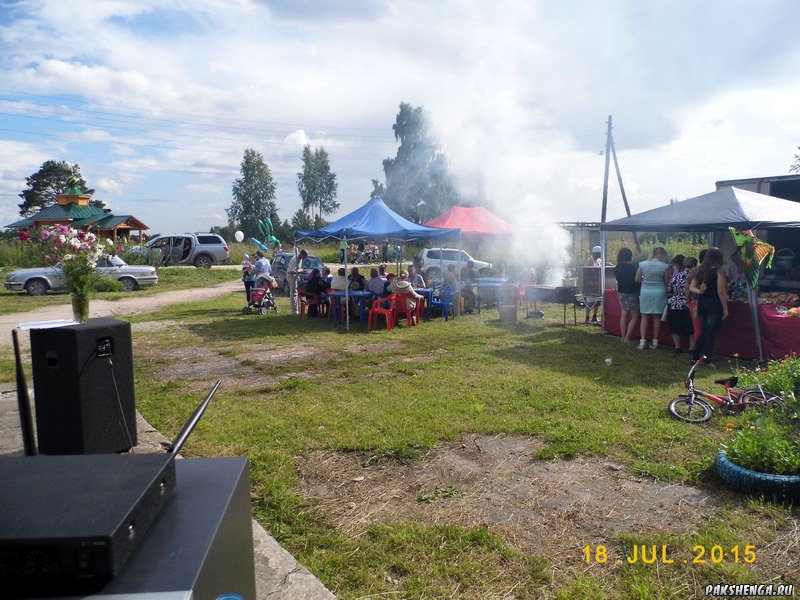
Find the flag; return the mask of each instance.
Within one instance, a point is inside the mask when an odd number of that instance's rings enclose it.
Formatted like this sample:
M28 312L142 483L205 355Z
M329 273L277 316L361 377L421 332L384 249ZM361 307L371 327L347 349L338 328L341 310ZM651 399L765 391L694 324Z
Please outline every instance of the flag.
M767 261L766 267L771 267L773 258L775 253L775 247L756 237L751 230L740 231L734 228L729 228L737 249L736 255L741 263L741 267L750 289L756 289L760 276L762 264Z

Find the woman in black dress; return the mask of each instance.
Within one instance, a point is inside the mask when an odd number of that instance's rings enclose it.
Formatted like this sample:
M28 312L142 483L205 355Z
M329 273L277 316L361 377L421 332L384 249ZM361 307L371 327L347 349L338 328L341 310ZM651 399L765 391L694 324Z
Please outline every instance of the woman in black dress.
M716 367L711 358L714 348L716 333L722 321L728 319L727 286L727 277L722 269L723 261L723 255L719 248L709 248L690 284L690 292L697 294L698 310L698 317L701 323L701 333L697 341L692 357L695 362L703 357L705 366Z
M635 329L639 316L639 296L641 284L635 281L637 266L632 263L632 251L628 248L621 248L618 253L615 274L621 311L620 322L620 335L623 342L628 342Z

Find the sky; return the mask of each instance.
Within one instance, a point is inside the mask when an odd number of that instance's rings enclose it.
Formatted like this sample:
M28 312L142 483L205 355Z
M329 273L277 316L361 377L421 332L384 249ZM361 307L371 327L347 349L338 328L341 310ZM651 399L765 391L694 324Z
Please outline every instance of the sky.
M133 214L156 232L204 231L227 223L226 212L245 148L261 151L275 178L280 217L288 220L300 205L296 184L304 144L326 147L339 182L339 217L367 201L374 177L383 180L382 159L395 156L397 145L391 128L401 101L424 107L464 201L485 200L499 215L515 222L600 221L607 118L613 115L613 136L631 210L638 212L713 190L717 180L788 174L800 141L800 120L796 117L800 87L800 44L795 43L800 14L794 2L598 0L543 1L411 0L0 0L0 225L16 220L25 179L49 159L78 163L89 186L117 214ZM614 175L609 194L609 219L625 216Z

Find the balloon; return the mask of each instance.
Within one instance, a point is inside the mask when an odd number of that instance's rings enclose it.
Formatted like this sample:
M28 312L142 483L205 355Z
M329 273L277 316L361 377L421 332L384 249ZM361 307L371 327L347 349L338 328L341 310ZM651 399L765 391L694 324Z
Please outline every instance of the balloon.
M252 238L249 239L255 244L264 252L268 252L269 250L266 245L265 245L261 242L255 238L250 237Z
M258 227L263 236L266 238L269 236L269 230L268 230L266 225L263 221L259 220L258 221Z
M280 243L278 238L277 238L274 236L270 235L268 238L268 241L272 242L277 245L278 244Z
M244 239L244 233L241 231L236 231L234 236L237 242L242 242Z
M274 227L270 218L269 217L265 217L265 223L268 225L269 229L269 235L275 234L274 233Z

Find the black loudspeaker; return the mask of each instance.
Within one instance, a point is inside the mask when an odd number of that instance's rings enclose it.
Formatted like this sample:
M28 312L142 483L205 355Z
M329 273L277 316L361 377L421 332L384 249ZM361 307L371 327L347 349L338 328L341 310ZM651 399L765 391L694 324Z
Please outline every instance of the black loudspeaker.
M44 454L84 454L111 453L129 450L137 441L131 334L131 323L107 318L98 318L73 326L31 330L31 352L39 451Z

